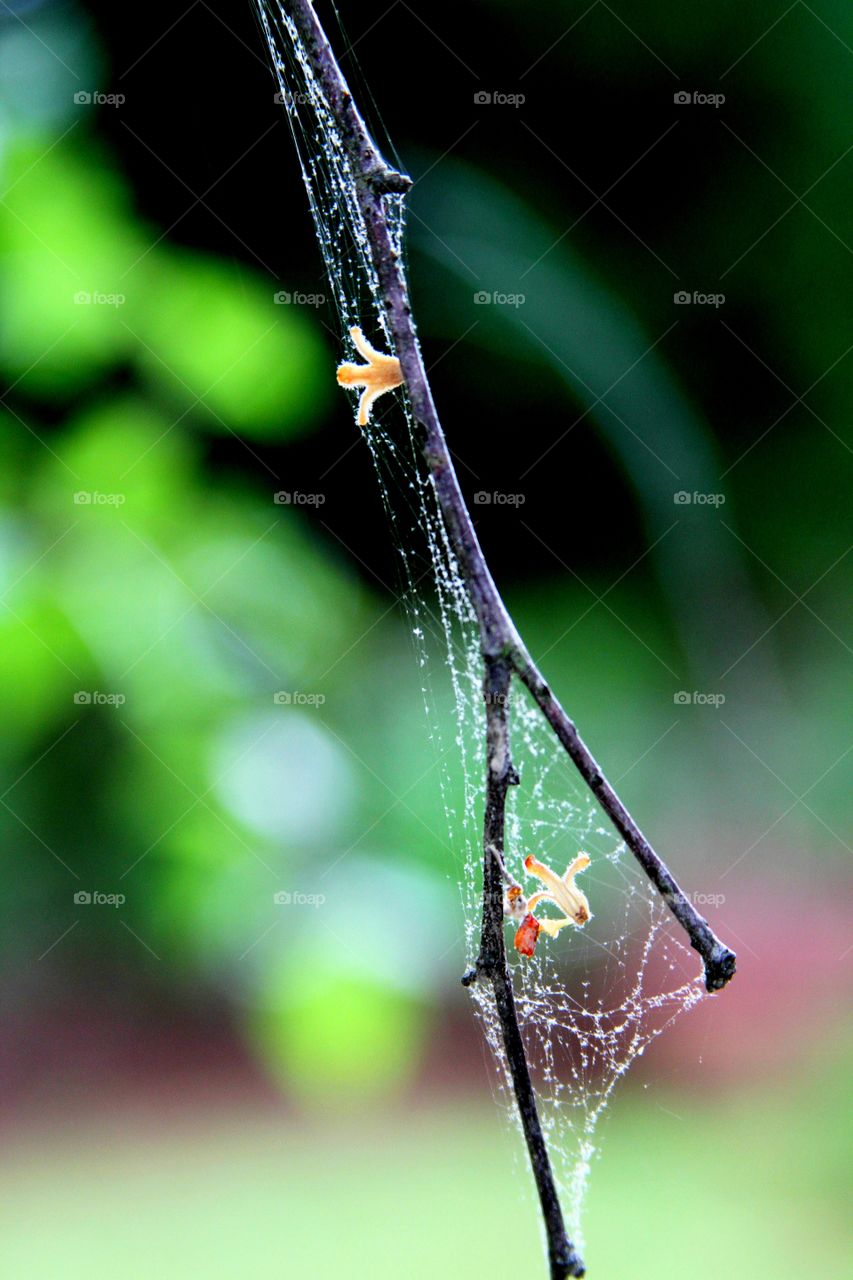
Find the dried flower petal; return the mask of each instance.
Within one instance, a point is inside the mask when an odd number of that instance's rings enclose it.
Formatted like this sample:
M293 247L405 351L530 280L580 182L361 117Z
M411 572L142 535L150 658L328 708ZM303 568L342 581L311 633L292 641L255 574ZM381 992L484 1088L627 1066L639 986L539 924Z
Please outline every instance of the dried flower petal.
M514 944L519 954L528 957L532 957L535 951L536 944L540 930L540 924L536 917L528 913L525 917L515 935Z

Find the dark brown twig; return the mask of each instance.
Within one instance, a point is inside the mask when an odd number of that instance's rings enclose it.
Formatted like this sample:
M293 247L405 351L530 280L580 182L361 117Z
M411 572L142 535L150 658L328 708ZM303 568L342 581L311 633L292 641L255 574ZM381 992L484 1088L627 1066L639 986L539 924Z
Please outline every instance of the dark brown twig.
M384 202L386 193L406 191L411 181L385 163L358 112L310 0L290 0L286 7L297 29L318 84L336 120L358 184L359 205L379 283L388 328L402 368L415 419L421 432L423 452L455 555L478 620L483 658L506 656L624 840L660 891L704 961L707 990L720 990L735 973L735 953L716 938L707 921L696 910L630 816L527 651L498 592L476 536L434 404L412 316L404 270L394 246Z
M490 981L502 1032L505 1053L545 1223L552 1280L584 1276L584 1265L567 1236L547 1146L545 1142L516 1011L513 988L507 963L504 934L503 881L506 876L503 860L507 790L521 781L512 763L509 738L508 703L513 668L506 657L485 658L484 693L487 727L487 769L484 826L484 881L480 951L474 966L462 977L466 986L480 978Z
M507 695L513 673L525 684L559 740L629 848L660 892L704 962L707 990L720 990L735 973L736 953L719 941L632 819L528 653L497 590L470 519L433 400L412 316L403 266L393 242L386 207L386 195L405 193L411 180L388 165L374 143L355 104L310 0L286 0L284 7L299 36L312 73L334 119L357 183L358 201L394 352L400 361L425 460L460 573L475 610L484 665L489 751L484 839L483 916L480 955L464 981L486 978L492 985L513 1085L546 1223L552 1280L583 1275L583 1266L567 1238L542 1131L515 1008L503 937L503 899L500 864L490 850L503 851L507 787L517 781L509 754Z

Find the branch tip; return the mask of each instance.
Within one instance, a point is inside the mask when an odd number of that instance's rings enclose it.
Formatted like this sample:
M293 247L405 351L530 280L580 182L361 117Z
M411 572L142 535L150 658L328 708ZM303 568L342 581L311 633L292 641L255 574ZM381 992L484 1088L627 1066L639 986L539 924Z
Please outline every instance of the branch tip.
M729 982L736 972L736 953L719 942L705 959L705 982L706 990L711 993L721 990Z
M553 1280L568 1280L569 1277L576 1278L585 1277L586 1271L584 1262L571 1245L567 1241L565 1250L550 1258L551 1271Z

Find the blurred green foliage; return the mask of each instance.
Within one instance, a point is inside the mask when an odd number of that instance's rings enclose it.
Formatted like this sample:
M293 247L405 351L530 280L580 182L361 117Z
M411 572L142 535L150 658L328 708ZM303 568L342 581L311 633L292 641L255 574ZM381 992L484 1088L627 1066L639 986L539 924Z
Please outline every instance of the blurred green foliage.
M150 980L172 986L184 974L206 977L235 962L277 917L272 894L310 857L331 856L357 806L354 761L329 729L273 699L330 672L323 688L345 691L351 675L338 659L360 640L367 624L363 591L338 559L318 547L295 508L273 504L273 482L265 492L213 474L205 462L204 433L229 432L250 440L281 441L309 430L323 418L332 385L325 345L298 309L275 306L271 288L249 272L163 243L135 217L119 174L101 147L38 136L15 142L5 154L6 199L0 221L5 309L0 357L16 397L2 423L4 611L0 636L6 689L4 746L6 858L23 880L24 908L6 898L4 936L11 955L40 954L73 917L72 894L80 888L126 893L126 922L143 942L131 957L113 922L92 916L83 945L102 961L151 968ZM265 1014L256 1018L260 1046L297 1079L316 1080L307 1049L328 1012L331 993L318 979L311 994L276 976L277 968L243 966L249 993L256 983ZM361 1082L380 1042L401 1044L404 1026L417 1030L408 1003L388 1004L382 984L355 977L345 1036L331 1038L328 1075L344 1082L361 1061ZM403 1066L403 1051L387 1058L392 1076ZM160 974L150 961L165 951L169 963ZM288 1027L303 1028L302 1040L286 1038ZM232 779L247 756L253 768Z
M24 394L64 396L87 387L117 364L131 363L152 395L181 423L185 415L201 427L280 441L306 430L319 421L330 400L324 349L314 328L296 308L273 308L273 296L264 282L246 269L238 277L222 262L172 247L134 217L121 177L96 145L80 147L40 135L10 147L5 158L6 193L2 229L2 285L6 301L2 339L4 365Z

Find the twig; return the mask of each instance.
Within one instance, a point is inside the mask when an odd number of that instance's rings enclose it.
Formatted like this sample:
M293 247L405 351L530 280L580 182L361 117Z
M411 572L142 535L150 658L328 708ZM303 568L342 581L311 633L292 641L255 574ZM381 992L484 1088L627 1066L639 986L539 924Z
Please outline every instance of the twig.
M735 953L716 938L707 921L698 913L624 807L526 649L497 590L471 522L432 397L412 317L404 271L392 240L383 199L384 193L405 191L411 181L388 166L368 133L309 0L290 0L287 6L304 45L314 73L340 129L358 183L359 203L380 285L387 323L401 365L415 418L421 432L423 452L458 564L477 615L483 658L506 656L611 820L658 889L704 961L707 990L720 990L735 973Z
M483 977L491 983L514 1093L538 1191L547 1235L551 1280L584 1276L584 1265L567 1236L563 1216L540 1120L517 1015L511 978L507 964L504 933L503 880L507 877L503 860L505 837L506 801L508 787L521 781L512 763L509 738L508 704L512 667L507 657L485 658L484 693L487 725L487 771L484 828L484 887L480 951L475 965L462 977L465 986Z
M573 762L626 843L660 892L704 961L707 990L720 990L735 973L736 954L717 939L706 920L698 913L624 807L524 646L496 587L473 528L433 400L412 316L403 266L394 246L385 205L386 194L406 192L411 181L387 164L365 127L310 0L286 0L286 9L295 26L313 74L335 120L356 180L359 204L394 352L400 361L425 460L460 573L475 610L484 665L489 750L484 841L483 919L480 956L466 983L482 975L492 983L509 1067L546 1222L552 1280L583 1274L583 1267L567 1239L537 1111L504 952L501 869L489 849L503 850L506 790L516 780L509 756L506 696L513 672L525 684Z

